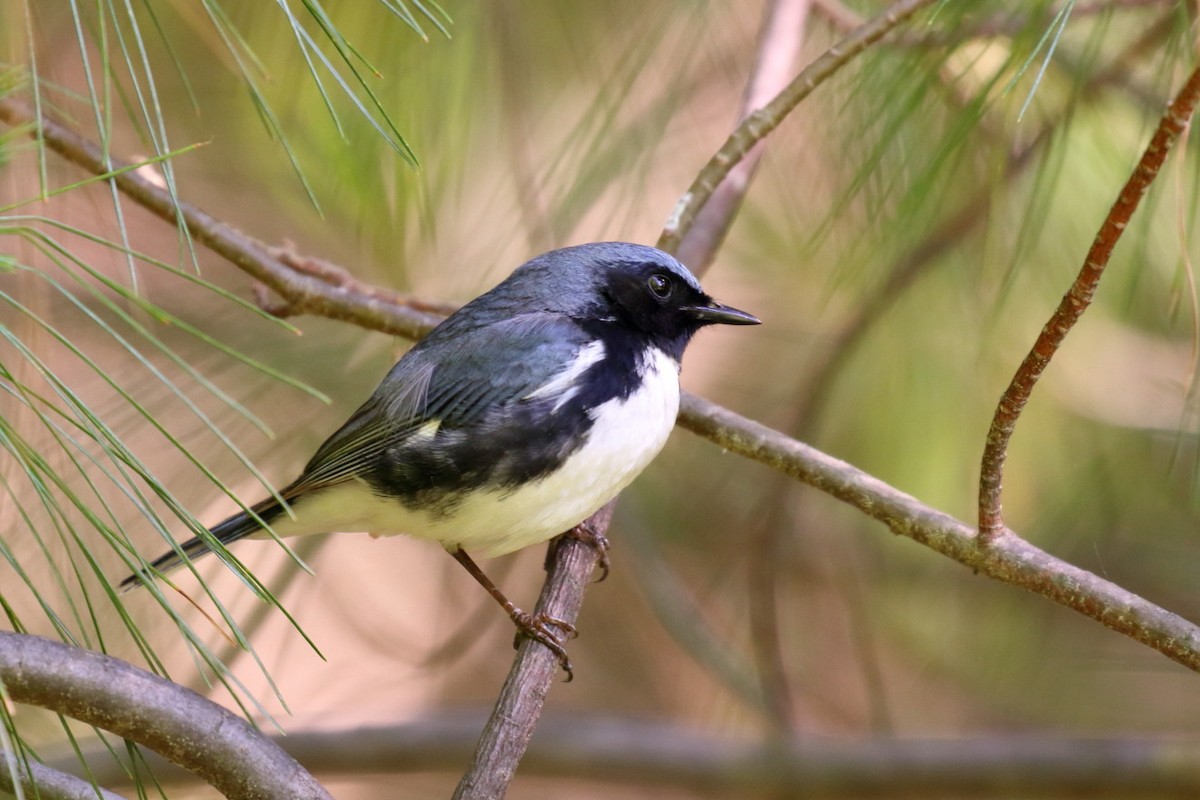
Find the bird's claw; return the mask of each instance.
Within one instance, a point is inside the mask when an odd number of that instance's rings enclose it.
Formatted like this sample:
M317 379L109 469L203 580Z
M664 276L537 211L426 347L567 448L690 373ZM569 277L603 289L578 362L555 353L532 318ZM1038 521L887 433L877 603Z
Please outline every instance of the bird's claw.
M598 555L597 567L600 573L595 582L602 582L608 577L611 564L609 556L610 542L604 533L596 529L585 521L563 534L564 537L568 537L589 545L597 551Z
M573 681L573 668L563 643L578 636L575 626L563 620L542 613L530 614L515 608L510 615L517 629L517 633L514 639L514 649L518 646L522 637L527 637L539 643L551 651L557 658L561 667L566 674L565 682Z

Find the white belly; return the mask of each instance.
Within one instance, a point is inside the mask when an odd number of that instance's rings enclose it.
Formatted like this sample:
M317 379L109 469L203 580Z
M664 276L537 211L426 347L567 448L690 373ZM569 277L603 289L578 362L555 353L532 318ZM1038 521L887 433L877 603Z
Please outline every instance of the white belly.
M297 519L281 517L271 525L279 537L338 531L364 531L379 535L407 534L489 557L511 552L549 539L577 525L627 486L662 449L675 423L679 399L677 363L654 348L641 389L623 400L612 400L590 411L594 422L584 445L573 453L559 469L543 479L506 492L476 492L463 499L449 516L436 516L404 508L398 501L377 496L363 480L350 481L311 495L296 505Z

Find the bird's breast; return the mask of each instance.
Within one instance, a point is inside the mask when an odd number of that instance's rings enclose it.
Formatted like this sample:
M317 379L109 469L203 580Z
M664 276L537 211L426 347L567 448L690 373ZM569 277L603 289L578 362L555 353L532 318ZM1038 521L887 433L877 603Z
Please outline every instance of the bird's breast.
M498 492L478 492L465 496L446 521L455 543L469 551L474 549L486 556L500 555L549 539L577 525L625 488L659 454L675 424L679 402L679 363L657 348L649 348L639 360L640 383L627 395L613 397L584 411L589 423L580 444L558 466L541 477Z
M656 347L648 347L629 362L593 361L594 369L571 376L585 383L525 398L468 428L436 427L430 436L412 437L386 453L379 467L365 480L356 478L297 503L298 533L334 530L367 531L382 535L407 534L492 557L551 539L579 524L627 486L662 449L675 423L679 402L679 362Z

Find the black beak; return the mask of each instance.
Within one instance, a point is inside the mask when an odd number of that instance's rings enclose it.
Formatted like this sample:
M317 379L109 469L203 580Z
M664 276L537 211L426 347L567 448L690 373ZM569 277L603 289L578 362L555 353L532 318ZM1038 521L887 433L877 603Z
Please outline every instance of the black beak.
M756 325L762 323L759 319L751 314L728 306L722 305L714 301L711 301L705 305L688 307L683 309L695 319L703 324Z

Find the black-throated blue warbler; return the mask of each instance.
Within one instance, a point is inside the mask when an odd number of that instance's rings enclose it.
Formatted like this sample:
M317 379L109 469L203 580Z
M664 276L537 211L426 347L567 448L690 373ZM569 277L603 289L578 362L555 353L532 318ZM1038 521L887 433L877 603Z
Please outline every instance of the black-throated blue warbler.
M714 302L687 269L668 254L647 246L611 241L549 251L525 263L500 284L451 315L398 361L368 400L317 451L298 478L280 492L288 507L270 497L214 526L210 533L224 545L248 536L266 536L264 522L280 537L359 530L379 535L407 534L441 543L501 604L521 631L551 648L570 672L564 649L546 626L558 621L533 618L516 608L483 574L466 551L493 557L548 540L575 527L628 485L660 451L674 425L678 409L680 362L687 344L699 329L710 324L758 324L754 315ZM194 537L122 582L127 588L210 550L205 541Z

